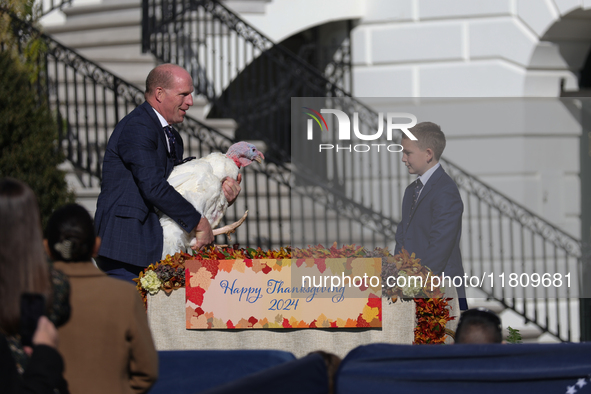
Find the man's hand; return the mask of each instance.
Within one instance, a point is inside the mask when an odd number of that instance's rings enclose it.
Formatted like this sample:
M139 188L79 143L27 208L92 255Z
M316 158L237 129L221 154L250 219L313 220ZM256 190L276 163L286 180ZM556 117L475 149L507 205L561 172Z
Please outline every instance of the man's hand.
M222 181L222 189L224 193L225 197L229 204L228 206L230 206L234 203L238 196L241 190L240 184L242 179L242 175L238 173L237 181L229 177L225 177Z
M206 218L202 216L202 217L196 228L196 244L190 248L194 249L192 250L199 251L203 247L210 244L214 242L214 236L209 222Z

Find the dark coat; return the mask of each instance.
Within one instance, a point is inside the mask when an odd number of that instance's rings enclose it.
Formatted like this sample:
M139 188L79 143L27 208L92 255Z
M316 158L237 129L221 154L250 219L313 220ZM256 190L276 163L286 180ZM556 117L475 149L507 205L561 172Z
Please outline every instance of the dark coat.
M395 255L403 248L420 259L421 264L428 267L437 275L444 273L450 277L459 276L463 277L464 272L460 250L460 241L462 224L463 204L456 184L440 166L431 176L422 190L411 218L408 220L412 203L413 189L414 185L407 187L404 195L402 207L402 218L397 228ZM462 286L457 289L459 297L465 297L465 291Z
M185 231L190 232L196 227L201 217L194 207L168 184L167 179L175 166L168 151L166 138L159 120L149 103L145 102L130 113L119 122L109 140L104 158L102 183L95 216L95 224L98 234L102 239L99 255L129 264L145 267L160 260L162 254L163 234L156 209L165 213L180 225ZM180 135L175 131L177 159L183 157L183 144Z

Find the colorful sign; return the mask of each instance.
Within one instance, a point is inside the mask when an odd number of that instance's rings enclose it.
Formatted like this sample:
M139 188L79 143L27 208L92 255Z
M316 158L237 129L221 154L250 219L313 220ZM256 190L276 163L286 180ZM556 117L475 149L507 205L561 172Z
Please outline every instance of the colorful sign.
M186 329L238 329L329 328L382 327L381 303L381 286L356 285L364 282L352 280L353 285L331 287L330 277L349 278L367 274L379 276L381 271L381 258L334 259L288 259L278 260L270 259L250 260L196 260L186 261Z

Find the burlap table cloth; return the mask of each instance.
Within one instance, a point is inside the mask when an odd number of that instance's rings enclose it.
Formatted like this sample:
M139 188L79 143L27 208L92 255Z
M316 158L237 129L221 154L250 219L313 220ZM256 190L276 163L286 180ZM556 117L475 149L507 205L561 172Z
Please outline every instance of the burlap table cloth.
M167 295L162 291L153 296L148 295L148 319L157 350L208 350L271 349L291 352L297 357L301 357L313 351L321 350L335 354L342 358L351 350L361 345L375 343L411 344L414 338L415 318L415 303L411 301L390 303L384 299L382 305L382 329L256 329L234 330L186 330L185 289L181 288ZM458 315L458 304L456 298L450 302L452 315ZM452 321L447 325L455 330L456 321Z

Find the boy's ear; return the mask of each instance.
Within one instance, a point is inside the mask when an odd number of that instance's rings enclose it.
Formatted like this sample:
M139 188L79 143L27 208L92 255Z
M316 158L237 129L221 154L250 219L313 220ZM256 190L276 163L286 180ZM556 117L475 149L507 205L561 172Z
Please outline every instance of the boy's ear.
M432 149L431 148L427 148L425 152L427 153L427 162L430 163L431 163L434 158L434 154Z

